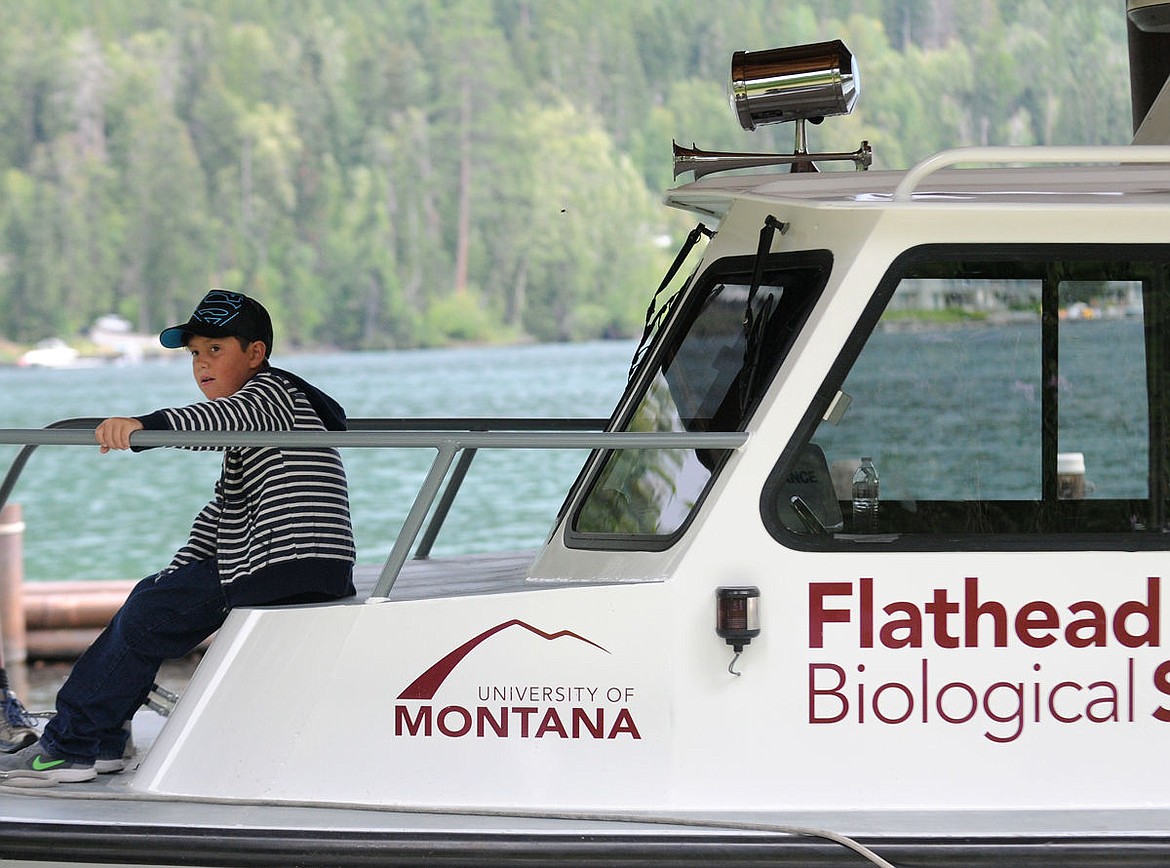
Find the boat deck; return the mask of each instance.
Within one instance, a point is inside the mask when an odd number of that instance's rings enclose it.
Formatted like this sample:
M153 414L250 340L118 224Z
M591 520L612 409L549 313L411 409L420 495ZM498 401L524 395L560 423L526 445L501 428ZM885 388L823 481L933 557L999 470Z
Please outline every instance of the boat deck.
M541 586L526 582L526 574L536 555L536 550L519 551L407 560L390 593L390 600L411 600L502 593L534 589ZM369 596L381 573L381 565L359 565L354 570L354 582L361 601Z

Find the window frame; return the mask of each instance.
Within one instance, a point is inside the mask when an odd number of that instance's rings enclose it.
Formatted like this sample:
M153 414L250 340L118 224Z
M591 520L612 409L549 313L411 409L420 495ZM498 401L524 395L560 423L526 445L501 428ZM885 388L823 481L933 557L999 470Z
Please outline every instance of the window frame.
M761 489L759 508L764 527L773 538L787 548L805 551L1007 551L1170 550L1170 534L1154 531L1155 520L1165 525L1170 457L1167 433L1170 429L1170 336L1151 340L1151 322L1163 322L1163 329L1170 333L1170 298L1162 298L1168 309L1158 310L1147 302L1156 292L1143 298L1143 354L1146 364L1149 485L1146 499L1149 529L1112 532L1092 532L1041 530L1034 533L941 531L930 533L893 532L869 536L800 533L782 525L774 507L780 491L805 444L812 440L823 416L861 354L901 282L912 270L933 262L990 261L1012 262L1107 261L1163 264L1170 273L1170 244L1035 244L988 245L925 244L905 250L890 263L861 314ZM1055 313L1043 310L1040 343L1047 352L1047 342L1058 339L1059 322L1049 327L1043 319ZM1041 499L1025 503L1047 504L1046 488L1055 489L1056 479L1043 478ZM1006 504L1026 501L966 501L970 504ZM1047 371L1046 352L1042 352L1041 371ZM1053 429L1052 444L1058 441L1059 429Z
M625 431L636 413L667 353L676 351L688 335L712 288L721 284L750 284L758 264L756 255L737 255L715 259L684 289L685 295L630 383L606 431ZM665 551L673 547L687 533L732 454L732 450L724 450L711 469L710 475L690 512L674 531L668 534L584 532L576 529L580 515L613 450L599 449L592 452L570 498L571 506L566 513L563 534L564 544L570 549L616 551ZM760 269L761 285L770 285L769 280L778 272L814 269L819 271L809 290L810 295L793 327L783 354L766 373L766 378L754 392L754 399L734 431L745 431L758 410L763 396L770 388L814 310L818 307L833 271L834 261L831 250L818 249L767 254Z

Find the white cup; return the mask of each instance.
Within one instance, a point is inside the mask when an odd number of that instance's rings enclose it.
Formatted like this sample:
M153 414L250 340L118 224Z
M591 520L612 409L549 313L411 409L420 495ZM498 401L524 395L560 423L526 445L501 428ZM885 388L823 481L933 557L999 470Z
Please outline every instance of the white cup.
M1063 499L1083 499L1086 493L1085 480L1085 465L1084 454L1080 452L1059 453L1057 457L1058 489L1058 498Z

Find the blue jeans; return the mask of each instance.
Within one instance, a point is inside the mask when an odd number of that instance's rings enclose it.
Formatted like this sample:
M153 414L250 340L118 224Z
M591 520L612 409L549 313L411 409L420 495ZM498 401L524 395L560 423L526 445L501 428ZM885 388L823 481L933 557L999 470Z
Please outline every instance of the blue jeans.
M214 559L189 564L169 573L147 577L138 583L105 629L77 661L56 698L56 715L46 726L40 742L47 753L75 762L90 763L98 756L120 757L126 740L123 724L132 717L149 693L163 660L185 657L222 625L229 611Z

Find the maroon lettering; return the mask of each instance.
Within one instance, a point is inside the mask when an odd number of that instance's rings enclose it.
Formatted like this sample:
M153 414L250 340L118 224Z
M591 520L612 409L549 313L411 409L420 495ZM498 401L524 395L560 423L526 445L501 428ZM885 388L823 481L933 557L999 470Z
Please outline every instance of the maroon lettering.
M965 723L974 717L979 707L979 701L976 692L970 685L960 682L949 682L940 689L936 699L936 710L940 717L947 722L952 724ZM947 711L944 705L947 693L956 689L965 694L969 703L969 707L965 714L954 716Z
M415 718L411 721L409 708L398 704L395 708L395 735L403 735L404 731L410 735L417 735L421 732L423 736L430 736L432 732L431 706L421 706Z
M977 648L989 641L999 649L1008 645L1010 632L1020 644L1032 648L1048 648L1063 638L1070 648L1106 647L1111 627L1114 640L1124 647L1160 647L1160 577L1148 577L1145 599L1123 601L1110 616L1102 603L1080 600L1066 607L1072 618L1062 625L1062 609L1048 600L1028 600L1012 612L1001 601L980 598L979 578L966 577L962 600L952 600L947 588L935 588L923 603L897 599L875 609L875 590L872 578L859 578L856 599L851 582L810 582L809 587L809 648L825 648L825 625L852 623L856 614L859 648L873 648L875 638L882 648L922 648L929 640L940 649ZM885 619L875 624L875 615Z
M550 732L554 732L562 738L567 738L568 734L562 723L555 707L548 708L536 732L536 738L541 738Z
M1115 614L1113 624L1115 637L1125 646L1133 648L1145 645L1155 647L1159 646L1160 580L1156 577L1148 577L1147 582L1147 599L1145 604L1138 601L1130 601L1122 604ZM1139 634L1130 633L1128 629L1128 619L1132 616L1136 616L1145 620L1145 631Z
M1068 624L1065 633L1065 640L1070 647L1078 648L1093 647L1105 647L1107 640L1107 617L1103 606L1095 601L1079 601L1068 607L1072 614L1087 613L1087 617L1075 619Z
M859 580L860 591L860 613L859 636L859 647L866 648L873 648L873 624L874 614L873 579L866 577Z
M1154 671L1153 679L1155 688L1164 695L1170 696L1170 659L1159 664ZM1152 713L1153 717L1162 722L1170 722L1170 710L1164 706L1158 706Z
M493 716L491 709L481 706L477 708L476 723L476 736L483 738L487 730L485 725L490 726L495 735L502 737L508 737L508 721L509 717L506 708L500 708L498 717Z
M1082 715L1079 713L1069 716L1062 715L1056 707L1057 694L1067 688L1073 688L1078 691L1082 689L1079 683L1067 681L1059 682L1051 691L1048 700L1048 708L1049 712L1053 718L1063 723L1071 723L1081 719Z
M808 685L809 693L808 711L809 715L808 722L812 724L828 724L840 722L849 714L849 701L841 691L846 682L845 670L835 664L810 664ZM821 716L818 712L818 697L830 697L836 701L837 713L829 716ZM837 682L831 687L826 688L817 686L817 674L823 670L835 673Z
M1024 644L1036 648L1046 647L1057 641L1051 631L1059 626L1059 616L1054 606L1044 601L1035 601L1024 604L1018 612L1015 619L1015 627L1017 635ZM1036 636L1035 631L1049 631Z
M989 732L984 733L985 738L998 743L1006 743L1016 740L1022 732L1024 719L1023 684L1005 682L1001 681L991 685L984 694L984 713L992 720L1001 723L1017 723L1017 729L1009 735L1002 735ZM1004 713L998 712L994 706L995 699L992 695L1005 691L1007 695L1008 710Z
M472 715L467 709L460 706L446 706L440 711L436 721L437 727L442 734L449 737L459 737L468 733L472 727ZM451 726L449 722L452 717L457 718L456 726Z
M621 708L607 737L609 739L614 739L621 735L628 735L634 739L640 740L641 736L628 709L626 708Z
M980 603L978 599L978 577L967 577L964 584L965 647L978 647L979 629L978 623L981 616L990 615L993 623L994 647L1005 647L1007 643L1007 616L1005 607L997 602Z
M936 645L942 648L959 648L958 638L950 635L949 631L948 616L959 612L959 604L949 600L946 588L935 589L933 601L928 603L924 607L925 612L933 617L934 623L934 637Z
M1090 720L1096 723L1105 722L1119 722L1119 698L1116 685L1106 681L1098 681L1089 685L1089 690L1102 689L1105 695L1091 700L1086 707L1085 716ZM1103 706L1106 710L1100 714L1096 710L1098 706Z
M523 707L514 707L510 710L520 717L520 735L523 739L529 737L529 722L532 715L536 714L538 710L536 707L525 706Z
M852 583L844 582L830 582L826 583L814 582L809 584L809 648L824 648L823 632L825 623L847 623L850 619L849 609L826 609L824 598L838 596L852 596ZM869 646L862 643L862 647L872 647L872 641Z
M589 731L590 735L595 738L602 738L604 734L603 709L599 708L595 709L595 718L591 720L586 709L575 706L572 710L572 730L573 738L579 738L582 726Z
M435 733L450 738L462 738L474 734L475 738L496 737L540 738L555 736L565 739L591 738L612 740L625 735L639 741L642 737L629 708L620 708L607 729L606 708L589 709L575 706L569 710L547 707L537 724L535 716L541 709L529 706L502 706L495 708L480 705L473 708L457 705L449 705L436 712L432 705L422 705L413 711L407 705L395 705L395 735L430 737ZM566 725L566 719L571 719L571 730Z
M896 724L901 723L908 719L913 713L915 704L913 694L907 685L897 682L887 682L878 687L874 692L872 702L875 716L885 724ZM899 693L904 698L904 708L899 714L889 714L883 710L881 699L883 695L891 692Z
M892 619L882 626L880 633L881 644L885 647L890 648L911 647L918 648L922 647L922 619L917 607L908 602L895 602L884 607L883 611L888 615L892 616L898 613L906 614L904 619ZM896 634L900 631L905 631L901 638Z

